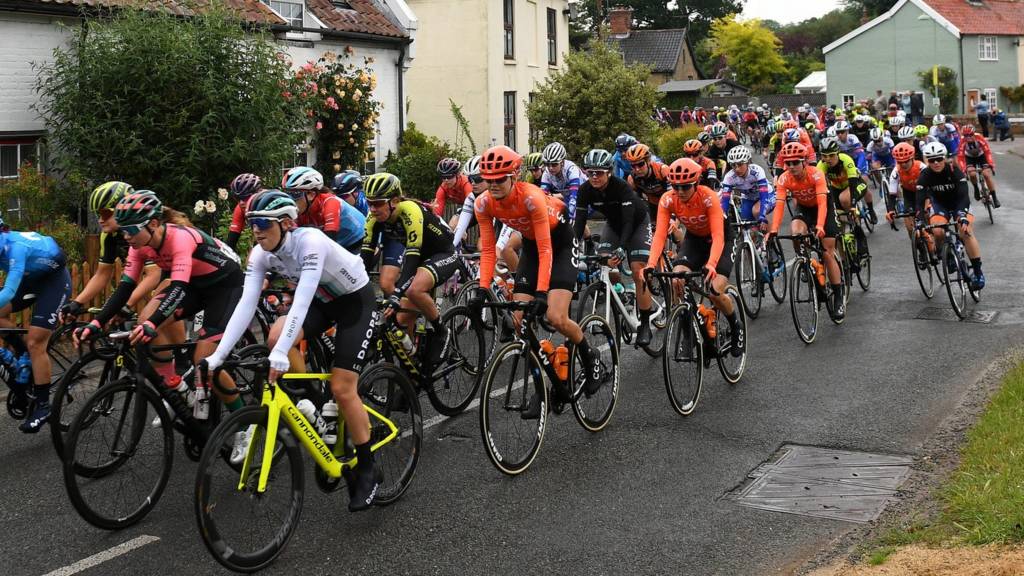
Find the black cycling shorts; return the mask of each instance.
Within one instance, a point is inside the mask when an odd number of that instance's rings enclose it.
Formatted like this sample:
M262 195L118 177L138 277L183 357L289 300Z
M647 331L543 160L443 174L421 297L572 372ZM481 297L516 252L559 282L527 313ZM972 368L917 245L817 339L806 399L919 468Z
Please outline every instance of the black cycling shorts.
M702 270L709 259L712 246L712 235L700 236L686 232L679 255L672 264L685 266L692 271ZM725 243L719 260L715 268L717 274L729 277L732 271L735 257L735 245L736 229L726 223L725 230Z
M576 286L579 258L578 244L570 224L563 218L551 232L552 254L552 266L549 284L549 290L563 289L573 291ZM539 264L538 246L534 240L523 237L519 263L515 284L515 293L534 295L536 290Z
M71 279L66 267L63 266L42 276L27 278L23 278L17 292L10 302L13 312L18 312L32 306L33 309L30 326L51 330L56 328L58 321L58 312L71 296Z
M360 373L373 353L372 346L373 328L377 321L378 314L373 286L369 283L358 291L339 297L328 303L324 303L316 299L311 303L303 323L303 335L308 340L315 339L331 326L335 326L333 367Z
M401 241L394 239L384 237L381 243L382 261L382 266L388 266L401 267L404 256L405 246Z
M458 257L454 252L454 246L452 246L452 252L444 252L434 254L422 260L419 265L419 268L426 269L432 276L434 280L434 286L438 286L448 280L458 268Z
M817 222L817 206L805 206L801 204L797 204L797 208L793 216L793 220L799 220L803 222L809 230L815 227ZM825 220L825 236L833 238L839 236L839 224L835 212L834 203L830 194L827 201L827 212Z
M610 251L620 247L626 251L629 263L635 262L646 263L649 258L652 240L652 231L649 219L645 217L643 221L634 228L630 238L622 239L611 226L605 226L601 240L601 245L597 247L599 251Z
M985 168L990 167L990 165L987 161L984 155L976 157L965 156L965 164L967 168L974 168L978 170L982 170Z
M199 340L212 341L219 341L238 302L242 298L244 275L241 270L237 270L221 281L207 288L198 289L191 285L187 287L184 297L174 314L175 319L193 318L198 312L203 311L202 326L198 332ZM161 298L162 294L156 297Z

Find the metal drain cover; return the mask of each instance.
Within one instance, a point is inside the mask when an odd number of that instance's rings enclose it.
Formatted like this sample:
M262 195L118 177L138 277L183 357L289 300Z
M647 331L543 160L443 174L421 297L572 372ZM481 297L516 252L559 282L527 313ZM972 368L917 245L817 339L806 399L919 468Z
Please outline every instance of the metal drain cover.
M793 445L785 445L771 459L751 472L746 482L726 497L740 505L781 512L861 523L869 522L877 518L889 501L895 497L899 487L909 475L912 457L847 451L816 447Z
M917 314L916 319L953 321L956 322L961 320L951 308L947 308L925 307ZM972 310L963 321L968 322L989 324L994 320L999 311L986 311Z

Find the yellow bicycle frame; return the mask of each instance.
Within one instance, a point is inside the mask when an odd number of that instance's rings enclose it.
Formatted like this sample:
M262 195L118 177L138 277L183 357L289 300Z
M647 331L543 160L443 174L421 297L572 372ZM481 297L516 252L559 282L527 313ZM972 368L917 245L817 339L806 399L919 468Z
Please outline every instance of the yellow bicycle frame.
M266 439L256 492L265 493L273 458L275 441L282 415L289 429L318 466L331 478L339 478L344 469L354 467L357 463L357 457L342 461L338 460L313 426L297 408L285 392L270 382L263 390L261 406L267 408ZM383 422L391 430L387 436L370 447L374 452L398 436L398 428L392 421L365 404L368 415ZM238 489L244 490L251 467L254 442L250 442L242 467ZM283 375L283 379L309 380L314 379L324 381L330 380L330 374L319 374L300 373ZM339 438L344 433L344 421L339 418Z

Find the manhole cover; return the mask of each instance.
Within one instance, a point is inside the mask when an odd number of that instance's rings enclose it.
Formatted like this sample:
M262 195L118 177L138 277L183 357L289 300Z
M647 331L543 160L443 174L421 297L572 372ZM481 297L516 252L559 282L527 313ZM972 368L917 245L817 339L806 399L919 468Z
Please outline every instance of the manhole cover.
M947 308L925 307L917 314L916 319L932 320L961 321L956 314L951 308ZM999 311L986 311L972 310L963 321L977 323L991 323L997 315Z
M751 472L746 483L729 494L728 498L743 506L802 515L865 523L877 518L889 501L895 497L899 487L909 474L912 457L837 450L817 447L786 445L768 461Z

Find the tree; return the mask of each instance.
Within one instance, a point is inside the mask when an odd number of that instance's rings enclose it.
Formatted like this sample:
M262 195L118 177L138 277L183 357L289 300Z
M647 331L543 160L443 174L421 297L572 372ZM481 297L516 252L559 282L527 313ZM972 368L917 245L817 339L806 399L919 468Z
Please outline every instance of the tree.
M887 11L895 5L898 0L842 0L843 5L852 10L859 15L864 14L869 18L873 18Z
M712 26L711 35L712 56L725 59L727 65L739 83L748 86L768 86L787 73L786 63L780 54L781 43L776 36L756 19L739 22L733 17L716 21Z
M945 114L955 114L959 108L959 90L957 80L958 76L956 72L950 68L943 66L938 66L938 78L939 82L938 91L938 96L940 100L940 111ZM918 72L918 76L920 80L920 86L924 89L926 93L934 94L933 79L933 69L923 70Z
M538 135L531 137L531 146L538 147L553 141L561 142L568 150L571 158L578 158L590 148L608 148L617 134L627 132L639 138L645 138L654 132L655 124L650 116L661 95L647 81L649 70L642 66L626 66L621 55L602 41L590 42L586 50L571 53L567 55L564 69L554 72L536 91L534 100L527 104L527 114L530 126L539 128Z
M170 206L185 207L209 196L241 172L256 172L275 179L305 138L309 121L300 107L282 96L294 85L288 64L269 37L246 31L242 22L219 5L207 5L204 13L186 19L165 13L128 9L112 12L109 18L87 19L80 33L71 34L68 48L55 50L53 62L43 67L36 88L43 94L38 109L52 134L58 165L95 183L113 179L128 181L138 188L152 188Z
M665 0L581 0L580 7L579 29L588 29L591 34L596 33L598 27L605 19L609 8L615 6L628 6L634 8L633 16L638 27L653 29L684 28L689 27L691 38L705 38L713 21L731 14L736 14L742 11L742 0L696 0L669 3Z

